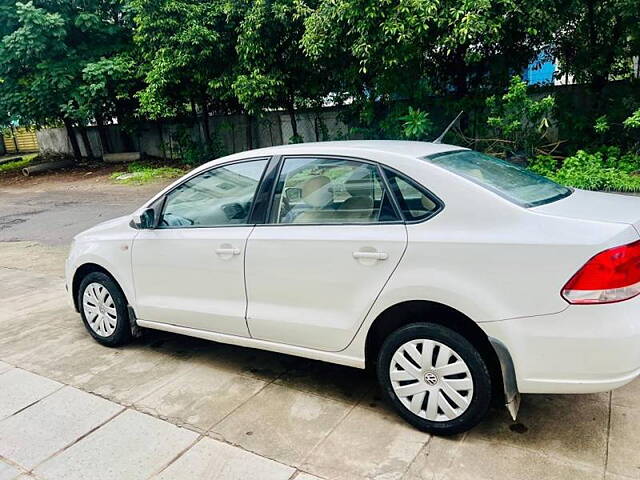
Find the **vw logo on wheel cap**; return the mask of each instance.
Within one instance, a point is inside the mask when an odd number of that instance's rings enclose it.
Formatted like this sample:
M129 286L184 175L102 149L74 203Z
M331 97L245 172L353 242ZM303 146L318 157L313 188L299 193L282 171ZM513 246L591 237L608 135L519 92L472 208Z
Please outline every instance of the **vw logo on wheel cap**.
M437 375L433 372L429 372L425 373L424 379L427 384L431 386L433 386L437 384L439 380Z

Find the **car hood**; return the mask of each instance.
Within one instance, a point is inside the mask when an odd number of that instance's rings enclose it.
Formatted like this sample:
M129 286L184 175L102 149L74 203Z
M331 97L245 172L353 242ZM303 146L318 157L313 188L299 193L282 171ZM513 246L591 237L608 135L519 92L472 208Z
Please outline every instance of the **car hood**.
M572 218L594 221L620 223L633 225L640 235L640 197L628 195L588 191L576 189L572 194L555 202L532 208L536 213Z
M126 215L102 222L76 235L74 239L79 240L97 235L98 235L132 229L129 225L131 221L131 215Z

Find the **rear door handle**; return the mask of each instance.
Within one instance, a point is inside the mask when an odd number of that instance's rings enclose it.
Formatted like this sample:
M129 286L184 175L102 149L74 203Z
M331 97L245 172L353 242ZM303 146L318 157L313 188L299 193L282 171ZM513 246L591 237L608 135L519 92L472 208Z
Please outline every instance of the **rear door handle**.
M240 249L238 248L218 248L214 251L219 255L239 255L240 253Z
M353 258L358 259L366 259L385 260L388 258L388 254L384 252L373 252L357 251L353 253Z

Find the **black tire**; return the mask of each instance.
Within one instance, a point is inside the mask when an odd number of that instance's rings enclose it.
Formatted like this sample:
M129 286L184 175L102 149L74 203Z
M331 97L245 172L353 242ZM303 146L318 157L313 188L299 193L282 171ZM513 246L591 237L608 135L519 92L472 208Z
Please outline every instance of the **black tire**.
M441 325L429 323L415 323L403 327L391 333L385 340L379 352L377 363L377 375L383 394L401 416L408 422L420 430L437 435L451 435L467 431L479 423L485 416L489 408L492 395L492 386L491 379L487 365L478 351L468 340L458 333ZM459 416L450 420L433 421L418 415L405 406L395 393L390 376L390 369L393 361L396 368L393 356L400 347L411 341L421 339L437 341L453 350L467 365L473 384L473 392L466 408ZM427 392L424 402L426 403L431 393ZM436 393L436 399L440 398L441 393ZM435 382L442 381L436 377ZM439 416L442 410L438 407Z
M101 272L92 272L85 276L82 280L79 287L77 300L80 313L86 329L96 341L103 345L110 347L115 347L120 346L129 342L131 338L131 329L129 320L127 307L128 303L123 292L114 280L109 276ZM100 335L95 331L90 326L83 307L83 299L84 293L88 286L97 283L106 289L113 300L117 315L115 328L111 334L107 336Z

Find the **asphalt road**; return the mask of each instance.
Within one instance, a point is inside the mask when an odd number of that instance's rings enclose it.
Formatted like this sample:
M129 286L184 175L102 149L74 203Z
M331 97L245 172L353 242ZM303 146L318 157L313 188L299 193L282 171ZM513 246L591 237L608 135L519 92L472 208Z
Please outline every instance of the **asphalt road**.
M15 241L34 241L48 245L64 245L69 243L74 235L98 223L133 212L140 205L163 187L165 183L158 183L138 187L113 185L104 179L96 180L90 181L79 181L68 184L63 183L29 184L14 185L9 187L0 185L0 242Z

